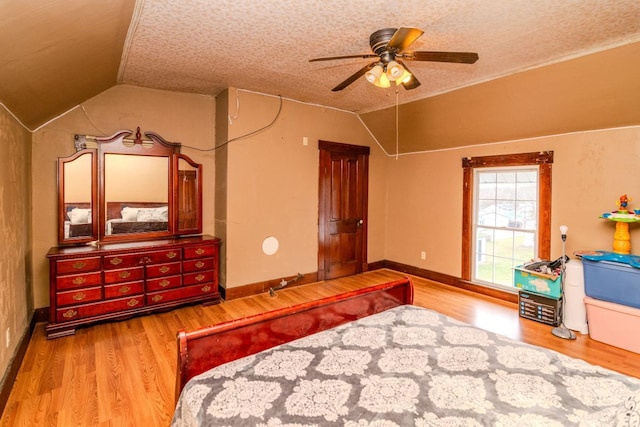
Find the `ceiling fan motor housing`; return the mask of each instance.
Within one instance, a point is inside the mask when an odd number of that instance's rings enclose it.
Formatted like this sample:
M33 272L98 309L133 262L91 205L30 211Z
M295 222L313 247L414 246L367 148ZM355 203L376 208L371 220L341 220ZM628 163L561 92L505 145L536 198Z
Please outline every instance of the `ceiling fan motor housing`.
M398 28L387 28L378 30L370 35L370 46L373 52L378 55L381 59L383 63L387 63L395 58L395 52L390 52L387 48L388 43L396 32Z

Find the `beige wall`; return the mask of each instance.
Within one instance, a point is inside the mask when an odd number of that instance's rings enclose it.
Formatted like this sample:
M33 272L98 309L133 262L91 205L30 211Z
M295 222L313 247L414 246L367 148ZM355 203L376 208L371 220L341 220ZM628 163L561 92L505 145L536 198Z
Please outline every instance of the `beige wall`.
M182 152L204 166L204 194L214 193L214 152L202 152L186 147L188 145L203 149L214 147L215 101L213 97L169 92L122 85L116 86L85 102L80 106L33 133L32 141L33 151L32 155L33 167L32 204L34 299L35 307L49 306L48 263L45 255L49 249L57 244L57 218L56 158L74 154L73 134L107 136L123 129L135 130L138 125L143 132L154 131L169 141L183 143ZM210 234L214 233L213 197L203 197L203 232Z
M632 127L570 134L497 144L402 156L397 160L389 158L387 206L388 213L385 258L391 260L459 277L461 272L462 194L462 172L461 161L462 157L554 150L554 159L552 181L552 236L551 257L561 256L560 225L567 225L569 229L566 245L567 253L572 254L575 250L596 249L611 250L614 228L613 224L598 218L602 213L616 209L616 201L624 192L634 199L629 206L640 209L640 127ZM631 224L632 253L640 253L640 227ZM427 255L426 260L420 260L420 253L423 249Z
M614 209L619 194L626 193L640 201L640 173L635 165L640 149L640 129L632 128L588 132L394 157L385 155L355 114L287 100L280 105L280 98L231 88L218 97L219 118L215 114L215 100L210 97L166 92L118 85L86 103L33 134L33 241L34 301L36 307L48 306L47 250L56 244L56 202L55 159L73 153L73 133L108 135L119 129L141 127L143 131L153 130L167 139L206 148L232 140L225 148L204 154L184 147L183 152L205 165L204 232L223 237L223 285L233 287L317 271L318 140L371 146L370 162L368 262L386 259L460 277L462 157L545 150L554 150L552 230L564 223L570 227L567 250L610 248L614 227L597 218L600 213ZM273 235L280 240L280 251L268 257L261 250L262 240ZM552 239L552 256L559 256L560 239ZM639 232L632 227L632 245L640 248ZM419 255L424 249L428 258L422 261ZM237 138L262 129L246 138ZM303 137L308 137L308 145L303 145ZM214 132L216 123L222 132Z
M369 189L368 262L384 259L385 231L386 157L355 114L287 100L280 101L279 97L262 95L231 88L228 93L228 111L231 118L228 128L228 138L233 139L270 125L275 120L272 126L247 138L237 139L228 145L227 173L226 246L226 284L229 288L262 281L315 272L318 268L318 167L319 161L318 140L371 146ZM277 237L280 244L278 253L270 256L264 254L261 249L263 240L269 236ZM303 144L303 137L308 137L308 145Z
M0 380L4 377L21 337L26 332L33 310L31 279L29 273L31 249L29 240L30 202L29 186L30 182L30 134L0 105L0 285L0 368ZM7 330L10 338L7 343Z

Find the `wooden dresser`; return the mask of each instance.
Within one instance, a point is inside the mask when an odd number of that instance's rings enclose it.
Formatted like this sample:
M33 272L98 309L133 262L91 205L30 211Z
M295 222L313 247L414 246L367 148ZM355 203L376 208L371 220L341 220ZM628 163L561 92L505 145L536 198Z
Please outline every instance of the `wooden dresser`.
M47 254L50 264L50 319L46 329L48 339L74 334L77 327L105 320L114 320L155 311L165 310L189 303L204 303L211 304L221 302L218 289L219 255L220 239L210 236L200 236L76 247L54 247Z

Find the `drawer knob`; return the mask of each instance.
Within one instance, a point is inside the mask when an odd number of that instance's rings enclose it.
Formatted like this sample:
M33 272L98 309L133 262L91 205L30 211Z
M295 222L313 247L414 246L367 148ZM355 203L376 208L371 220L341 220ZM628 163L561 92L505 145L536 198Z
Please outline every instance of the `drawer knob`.
M86 263L82 261L77 261L73 263L72 267L75 269L81 269L85 267L86 265Z
M201 290L204 293L209 292L211 290L211 286L207 285L206 285L202 287Z
M77 301L80 301L86 298L86 293L80 292L78 292L72 296L73 299Z
M132 272L127 271L123 271L119 273L119 277L123 279L130 277L131 273Z
M166 254L167 258L172 259L176 257L177 255L177 253L173 251L170 252Z
M159 286L164 287L168 286L171 283L167 280L165 279L160 282L159 281Z
M170 271L170 267L166 266L161 266L163 267L160 267L159 271L162 273L168 273L166 272Z
M72 280L73 284L78 285L84 284L86 282L86 278L84 277L77 277Z
M202 274L199 274L195 277L196 281L200 281L199 282L205 279L206 276Z
M111 258L110 263L113 265L118 265L122 263L123 261L120 257L116 257L112 259Z
M133 307L137 305L139 303L138 299L132 299L128 301L127 304L129 307Z
M205 253L205 250L203 248L199 248L195 250L195 252L197 255L201 255Z
M194 265L198 268L200 268L204 267L205 263L201 261L199 261Z
M64 318L68 318L67 319L77 316L78 312L75 310L72 309L67 311L62 314Z
M152 297L152 301L154 302L158 302L162 300L163 299L163 295L155 295Z
M126 285L119 288L119 292L122 294L130 293L131 287Z

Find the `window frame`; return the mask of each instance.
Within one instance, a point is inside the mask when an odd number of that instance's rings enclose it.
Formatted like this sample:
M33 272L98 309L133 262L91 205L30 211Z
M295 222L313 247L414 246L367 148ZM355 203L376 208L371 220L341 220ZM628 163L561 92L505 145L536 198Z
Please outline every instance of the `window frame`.
M538 166L539 170L538 185L539 198L538 203L538 240L537 244L538 252L537 256L542 259L550 259L551 239L550 235L551 225L551 182L553 158L553 151L474 157L466 157L462 159L463 174L462 249L462 255L461 278L467 281L471 280L473 241L472 243L473 230L474 188L474 170L478 168L497 168L515 166Z

